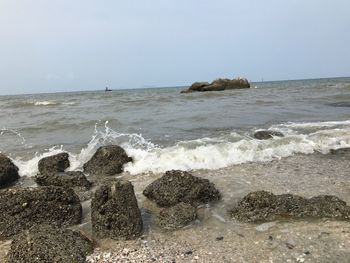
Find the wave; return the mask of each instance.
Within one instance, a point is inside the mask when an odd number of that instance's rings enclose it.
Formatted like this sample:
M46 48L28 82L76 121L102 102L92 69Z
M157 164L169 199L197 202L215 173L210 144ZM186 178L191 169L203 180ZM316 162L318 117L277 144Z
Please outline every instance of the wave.
M119 133L108 127L108 121L101 127L96 123L94 133L89 143L78 153L69 153L71 165L70 170L81 170L84 163L88 161L99 147L103 145L116 144L122 146L134 161L125 165L124 170L132 174L137 174L150 172L160 173L173 169L187 170L206 169L213 170L249 162L264 162L291 156L298 153L307 154L318 152L325 154L331 150L350 147L350 120L346 121L303 123L290 123L274 125L268 129L282 131L286 137L278 137L268 140L257 140L250 136L253 132L247 134L229 133L220 137L212 138L200 138L195 140L181 141L169 147L163 147L156 145L137 134ZM65 151L62 146L51 147L46 153L36 155L33 159L27 161L13 160L19 168L20 175L34 176L37 172L37 164L39 159ZM293 128L318 127L316 132L301 132Z
M34 101L34 106L43 106L56 105L60 103L53 101L52 101L36 101L35 103Z
M28 101L17 101L13 102L9 101L9 102L5 104L5 108L14 109L18 109L36 106L42 107L45 106L68 105L75 105L78 103L76 102L69 101L67 102L51 101L53 100L47 101L45 100L41 101L34 101L30 100Z

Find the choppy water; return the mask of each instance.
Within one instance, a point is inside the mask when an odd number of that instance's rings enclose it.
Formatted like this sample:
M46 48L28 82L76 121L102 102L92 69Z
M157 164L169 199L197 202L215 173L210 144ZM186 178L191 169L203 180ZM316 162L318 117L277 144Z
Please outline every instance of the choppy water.
M127 165L125 170L133 174L151 171L162 172L171 169L191 170L196 169L216 169L247 162L266 161L289 156L298 153L312 153L316 151L326 153L331 149L350 147L350 78L252 83L252 89L201 93L180 94L181 89L175 88L86 92L9 96L0 96L0 151L9 155L20 168L21 175L34 175L37 170L37 163L40 158L63 151L69 151L73 169L81 168L83 163L88 160L99 146L112 143L122 145L134 159L134 163ZM282 131L287 137L264 141L259 141L252 138L253 131L266 128Z

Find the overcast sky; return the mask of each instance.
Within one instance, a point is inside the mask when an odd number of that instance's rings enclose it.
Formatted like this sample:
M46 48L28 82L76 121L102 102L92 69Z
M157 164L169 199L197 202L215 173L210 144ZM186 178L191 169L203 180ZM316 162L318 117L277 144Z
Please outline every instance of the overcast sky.
M350 0L249 0L245 1L223 0L129 0L0 0L0 94L28 93L104 89L105 85L113 89L187 85L195 81L210 81L218 77L229 77L242 76L254 81L262 79L268 80L350 76Z

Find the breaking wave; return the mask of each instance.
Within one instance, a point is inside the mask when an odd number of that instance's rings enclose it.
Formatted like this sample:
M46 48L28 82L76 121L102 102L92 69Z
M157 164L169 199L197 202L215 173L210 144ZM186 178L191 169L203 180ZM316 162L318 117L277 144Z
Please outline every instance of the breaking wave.
M53 101L52 101L36 101L35 103L34 101L34 106L43 106L56 105L60 103Z
M208 169L212 170L249 162L264 162L291 156L298 153L309 154L316 152L326 154L332 149L336 149L350 147L350 120L345 121L302 123L290 123L274 125L268 129L284 132L285 137L276 137L270 140L257 140L252 137L254 130L245 134L239 134L234 132L215 138L203 138L186 141L181 141L169 147L163 147L156 145L137 134L119 133L108 127L108 121L100 127L97 123L89 144L78 153L69 153L71 165L70 170L77 170L82 169L83 164L90 159L97 149L101 145L116 144L122 146L134 161L125 165L124 170L132 174L137 174L149 172L161 173L171 169L189 170L200 169ZM36 174L38 161L42 158L65 151L63 146L57 146L49 149L44 153L35 155L31 160L25 161L14 159L15 164L19 167L21 175L32 176Z

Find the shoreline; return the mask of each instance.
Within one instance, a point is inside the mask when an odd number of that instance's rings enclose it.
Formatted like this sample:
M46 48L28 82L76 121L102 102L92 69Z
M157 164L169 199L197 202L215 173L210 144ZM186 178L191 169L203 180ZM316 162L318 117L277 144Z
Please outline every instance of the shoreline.
M259 190L266 190L277 194L290 193L308 197L326 194L335 195L349 204L350 200L350 152L340 154L328 154L324 155L318 153L307 155L300 154L274 161L259 163L247 163L216 170L199 170L190 172L195 176L206 178L213 182L222 193L223 199L219 202L211 206L205 206L198 209L199 219L194 224L173 232L163 232L152 225L152 216L147 213L148 202L142 194L142 190L151 182L162 175L152 173L137 175L123 174L122 178L132 182L139 205L143 213L145 228L142 238L131 241L118 241L106 240L98 241L98 247L88 262L152 262L174 262L208 262L347 262L350 257L350 223L343 221L321 220L305 220L275 221L271 223L259 224L240 223L228 217L227 209L249 192ZM89 220L89 200L83 203L84 214L83 224L73 228L82 230L86 235L91 236L91 226ZM5 254L10 245L9 241L0 241L0 260L4 259ZM123 256L116 261L117 254Z

